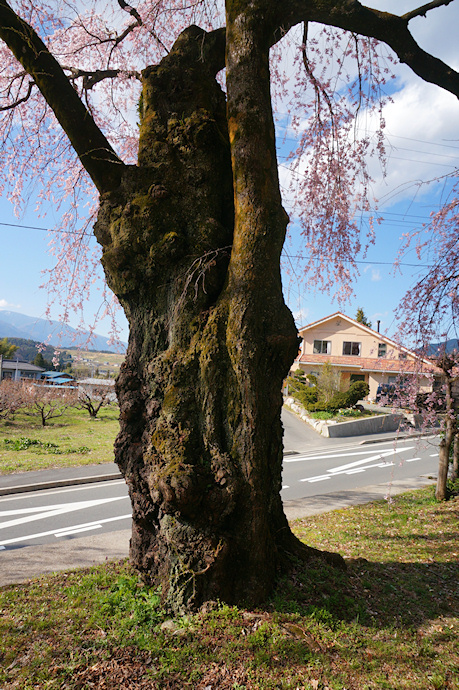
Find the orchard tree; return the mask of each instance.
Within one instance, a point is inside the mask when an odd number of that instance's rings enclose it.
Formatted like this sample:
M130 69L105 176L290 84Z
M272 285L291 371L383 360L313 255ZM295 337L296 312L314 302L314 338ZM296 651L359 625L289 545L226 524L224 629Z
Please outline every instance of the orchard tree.
M255 604L267 598L279 572L293 555L307 560L315 551L301 544L290 531L280 499L282 461L281 386L298 351L297 331L281 290L280 261L288 220L279 191L272 98L285 99L288 85L298 107L292 123L298 134L297 162L302 160L300 223L312 265L321 264L314 277L325 290L339 280L348 287L361 241L353 210L369 208L369 179L364 157L371 152L369 138L353 139L354 113L378 107L388 68L377 61L387 46L421 77L459 95L459 74L418 46L408 29L411 20L452 1L435 0L400 17L369 8L354 0L208 0L140 2L134 9L119 0L130 21L112 13L110 0L101 16L99 3L39 2L0 0L4 163L11 173L13 201L20 196L24 174L46 172L43 195L50 195L52 183L68 204L65 214L68 241L55 275L58 281L76 260L75 247L84 243L88 225L73 237L78 189L90 190L89 178L99 193L99 209L94 231L101 248L106 281L124 308L130 327L128 352L117 382L121 428L116 443L116 460L128 484L133 508L131 559L146 581L161 586L165 600L175 612L215 599ZM140 80L138 143L132 129L132 95ZM281 70L290 59L297 76L292 83L283 79ZM327 69L332 54L340 54L335 76ZM323 25L323 52L312 22ZM92 281L91 269L79 260L85 280ZM81 167L75 166L70 146L76 151ZM57 120L68 140L55 128ZM375 147L382 153L381 137Z
M113 386L101 384L94 387L80 387L78 391L78 406L88 412L91 419L96 419L99 412L102 407L110 405L114 397Z
M5 379L0 382L0 419L6 419L13 416L20 409L25 405L25 399L23 387L21 383L10 379Z
M78 401L77 395L74 389L68 388L49 386L41 384L22 383L22 397L24 414L34 417L37 415L43 428L49 420L60 417L65 413L67 409L76 405Z

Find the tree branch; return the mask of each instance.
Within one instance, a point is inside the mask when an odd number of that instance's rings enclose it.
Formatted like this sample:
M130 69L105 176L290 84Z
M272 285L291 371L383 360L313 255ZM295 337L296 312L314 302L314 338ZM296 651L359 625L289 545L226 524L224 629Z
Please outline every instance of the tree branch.
M130 78L135 78L141 80L141 74L136 70L129 71L118 69L97 70L89 71L69 66L62 65L62 69L70 74L69 79L71 80L75 80L79 78L83 78L83 88L86 90L91 90L98 82L111 78L115 78L121 74Z
M406 64L419 76L426 81L438 85L459 98L459 73L443 62L423 50L416 42L408 29L408 22L411 14L400 16L366 7L357 0L300 0L285 0L270 21L278 22L272 25L273 43L281 38L281 33L304 21L313 21L333 26L379 40L387 44L397 55L400 61ZM414 11L420 13L449 3L453 0L437 0Z
M34 86L36 86L35 81L29 81L28 86L27 92L24 97L19 98L14 102L5 106L0 106L0 110L1 112L14 109L14 108L27 101L30 97Z
M424 16L425 18L427 12L431 10L442 6L446 6L450 4L454 0L433 0L433 1L402 15L402 19L406 20L408 22L415 17L420 16Z
M32 78L69 138L71 143L82 163L100 192L110 191L118 186L124 165L90 115L59 64L33 29L13 11L5 0L0 0L0 37L8 46L16 58Z
M122 9L130 13L136 20L136 25L141 27L142 23L142 22L141 18L136 9L127 4L124 0L118 0L118 3Z

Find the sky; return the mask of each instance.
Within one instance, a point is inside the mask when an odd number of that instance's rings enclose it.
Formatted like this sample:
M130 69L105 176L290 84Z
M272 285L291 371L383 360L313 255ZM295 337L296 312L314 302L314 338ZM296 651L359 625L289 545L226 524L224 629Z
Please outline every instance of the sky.
M371 171L375 181L373 190L379 201L379 208L384 220L377 229L375 245L370 247L366 256L358 257L359 276L353 286L354 296L345 304L339 304L329 296L305 288L298 273L284 275L285 296L299 327L339 310L354 318L358 307L362 308L375 327L379 319L381 331L392 337L396 335L398 306L403 295L419 276L427 259L418 260L412 250L404 256L399 271L394 271L393 264L400 247L402 235L422 226L432 212L439 208L448 191L447 183L440 181L427 187L417 185L421 181L442 177L459 168L459 136L457 128L459 105L455 97L434 86L426 84L404 66L396 66L396 90L384 113L386 124L386 142L389 153L386 179L375 162ZM9 310L44 318L47 306L47 291L39 287L44 281L43 270L53 268L53 259L47 252L49 239L46 230L57 223L53 206L48 206L46 217L38 217L33 210L33 201L18 219L14 214L8 201L0 196L0 310ZM459 0L454 0L449 6L430 11L425 18L417 18L410 23L410 29L422 47L459 70L459 50L457 42L457 27L459 23ZM375 0L363 4L400 14L423 4L406 0ZM85 308L88 323L101 306L101 293L96 289ZM127 322L119 311L120 338L125 341L128 337ZM95 330L102 335L109 335L110 323L102 320ZM60 311L52 306L50 315L57 320ZM70 325L77 326L78 317L70 317ZM279 159L282 164L284 149L279 147ZM280 168L281 182L287 173ZM367 222L363 219L362 234Z

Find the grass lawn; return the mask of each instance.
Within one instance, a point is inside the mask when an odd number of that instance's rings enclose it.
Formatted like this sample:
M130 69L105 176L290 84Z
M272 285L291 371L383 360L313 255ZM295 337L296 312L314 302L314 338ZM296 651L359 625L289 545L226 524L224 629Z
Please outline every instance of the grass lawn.
M113 445L119 428L118 423L119 410L117 406L109 406L101 409L96 420L90 419L87 411L70 408L64 412L63 416L52 419L42 428L39 418L26 416L23 412L18 412L12 420L0 420L0 474L101 463L114 462Z
M234 690L282 689L286 690L459 689L459 533L459 498L437 505L431 487L380 502L338 511L295 522L297 535L313 546L340 551L348 560L347 572L339 571L314 560L307 566L297 564L288 578L283 579L268 605L256 610L222 606L172 621L164 613L157 593L142 586L126 563L108 563L97 568L45 577L20 585L0 589L0 684L1 690L83 688Z
M344 409L334 413L325 411L311 412L305 411L312 419L333 420L340 422L348 421L386 414L385 412L368 410L366 409L362 411L354 409Z

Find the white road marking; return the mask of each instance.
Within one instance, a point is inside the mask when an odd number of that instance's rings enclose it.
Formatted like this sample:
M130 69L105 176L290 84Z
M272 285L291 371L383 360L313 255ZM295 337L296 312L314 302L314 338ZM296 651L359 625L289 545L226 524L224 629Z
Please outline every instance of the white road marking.
M116 497L86 501L46 507L41 507L43 512L7 521L0 524L0 529L5 529L9 527L13 527L42 519L51 518L56 516L113 502L126 499L123 497ZM2 517L8 517L10 511L2 511ZM17 510L13 510L10 514L17 514ZM22 512L28 512L30 509L26 509Z
M59 536L63 531L73 529L68 527L60 530L51 530L44 532L29 535L25 535L0 542L0 549L6 545L40 538L41 537L52 535ZM72 528L77 529L88 528L94 525L100 525L120 520L131 519L132 517L131 513L125 515L109 518L95 522L77 525Z
M382 460L387 457L393 455L412 449L414 447L410 447L402 449L394 449L388 450L366 458L333 468L329 469L328 472L335 473L339 473L348 469L352 469L353 468L363 464L368 463L375 461Z
M84 527L69 529L67 531L63 531L55 534L55 537L58 538L72 535L77 534L84 532L103 528L100 523Z
M52 495L56 496L60 494L82 491L87 491L93 489L100 489L101 483L98 482L88 484L84 484L80 486L76 486L69 488L58 488L47 491L40 491L36 493L40 495L40 497ZM23 492L25 493L11 495L3 497L0 497L0 504L11 501L26 500L30 500L30 492ZM110 487L121 484L126 484L124 479L120 479L118 480L110 480L108 483Z
M374 448L363 451L358 451L350 453L345 452L332 454L306 455L284 457L283 461L284 463L304 461L307 460L313 460L330 459L335 458L356 456L367 455L373 453ZM406 450L410 450L414 448L414 446L410 446L399 450L391 449L385 450L381 452L381 455L389 454L395 452L401 452Z
M416 458L406 459L405 462L407 462L407 463L416 461L421 460L421 457L414 457Z
M372 468L384 468L394 466L394 462L385 460L386 457L392 456L405 451L410 450L414 447L409 447L401 449L393 449L368 457L343 465L333 468L328 469L326 474L309 477L298 480L302 482L314 483L344 474L349 475L359 473ZM379 460L384 462L373 462ZM413 460L418 460L418 457Z
M14 515L21 515L23 516L27 514L38 513L42 512L45 510L56 510L61 509L71 504L57 504L52 506L43 506L24 508L4 511L0 511L0 517L10 517Z

